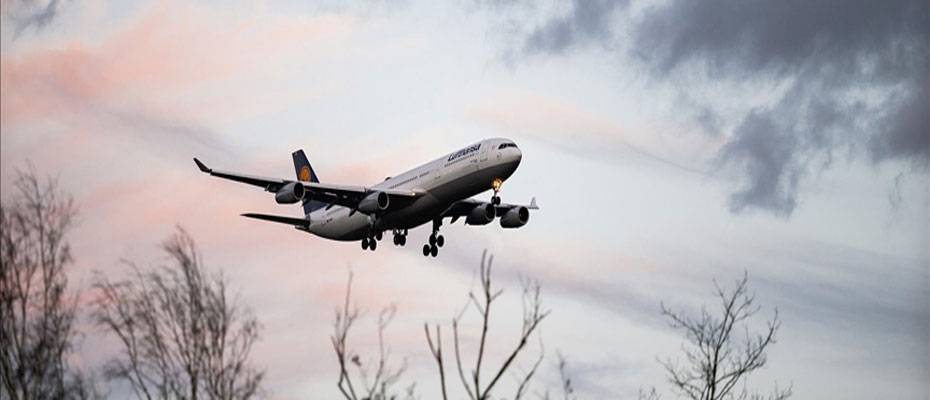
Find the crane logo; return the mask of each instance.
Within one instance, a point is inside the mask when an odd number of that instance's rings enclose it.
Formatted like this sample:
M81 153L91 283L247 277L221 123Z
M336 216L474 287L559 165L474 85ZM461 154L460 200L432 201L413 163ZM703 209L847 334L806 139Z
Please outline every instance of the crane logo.
M309 166L304 166L300 169L299 176L299 180L302 181L306 182L310 182L312 177L311 171Z

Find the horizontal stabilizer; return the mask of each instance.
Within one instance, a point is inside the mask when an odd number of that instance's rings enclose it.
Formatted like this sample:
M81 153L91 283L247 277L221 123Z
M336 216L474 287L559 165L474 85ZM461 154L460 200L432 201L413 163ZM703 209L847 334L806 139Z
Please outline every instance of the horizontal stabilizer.
M301 227L305 228L309 227L310 223L307 219L273 215L262 214L252 213L241 214L245 217L268 221L291 225L297 227Z

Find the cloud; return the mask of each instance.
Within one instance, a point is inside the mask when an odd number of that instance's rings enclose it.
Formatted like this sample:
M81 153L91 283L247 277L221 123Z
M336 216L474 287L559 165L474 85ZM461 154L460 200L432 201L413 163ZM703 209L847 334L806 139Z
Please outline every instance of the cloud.
M591 1L575 0L572 3L572 10L566 15L553 18L531 32L524 42L523 49L527 54L544 53L563 53L578 44L594 41L599 41L606 45L613 37L611 26L611 19L615 11L626 7L630 1L624 0L595 0Z
M927 57L930 40L930 4L919 0L879 3L864 0L816 2L714 1L694 2L673 0L656 4L618 1L575 2L568 12L548 17L535 28L521 32L520 48L524 56L547 55L558 56L596 45L619 59L641 64L654 85L671 85L694 103L692 119L706 130L723 130L724 140L712 164L723 168L742 183L730 196L731 211L758 209L789 217L798 203L801 180L811 173L831 166L838 151L843 149L849 160L864 159L875 165L899 161L924 174L930 154L930 123L926 112L930 107L930 62ZM701 94L722 86L729 88L729 97L747 99L733 108L716 103ZM758 146L766 144L777 145L773 150ZM752 100L763 93L764 100Z
M177 161L195 153L205 156L234 153L234 146L229 146L217 127L230 124L298 97L305 98L314 94L304 88L269 88L264 82L295 66L321 57L330 44L329 39L351 29L353 18L332 15L288 16L269 14L230 15L220 22L210 10L187 4L159 3L141 10L102 38L76 37L7 50L0 57L0 90L0 121L4 141L36 143L43 140L94 141L103 138L121 143L139 141L152 151Z
M804 171L797 167L790 157L794 155L798 146L798 140L794 135L783 133L776 122L766 114L753 112L748 115L735 131L734 138L721 149L719 162L724 166L735 165L746 172L747 180L744 187L731 195L730 202L730 211L739 212L751 205L760 206L782 215L790 215L797 203L796 196L798 181Z
M40 31L49 25L58 15L61 3L60 0L50 0L45 4L28 0L10 0L3 4L2 10L7 18L14 24L14 37L17 37L31 27L34 27L36 31Z

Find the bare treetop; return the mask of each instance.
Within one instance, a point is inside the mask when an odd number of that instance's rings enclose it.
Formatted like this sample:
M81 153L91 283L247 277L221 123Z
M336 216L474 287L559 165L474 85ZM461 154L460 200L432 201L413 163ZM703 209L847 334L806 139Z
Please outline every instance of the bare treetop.
M360 309L351 302L351 293L353 274L349 272L344 304L336 309L331 341L339 367L339 377L336 385L346 400L385 400L398 398L400 394L395 392L395 387L407 367L405 359L395 366L391 359L391 350L384 340L384 334L396 314L396 306L392 304L380 311L378 319L378 353L374 359L363 359L361 355L353 351L348 345L349 332L359 317ZM404 394L408 399L413 398L414 385L409 385ZM353 374L358 380L353 380Z
M754 303L756 298L748 290L748 275L744 274L742 278L736 281L732 291L723 288L714 280L715 296L719 302L717 312L713 313L702 307L700 315L692 316L674 311L662 304L662 312L673 328L684 331L687 342L683 347L685 361L679 362L670 359L662 362L673 388L681 395L696 400L743 399L763 399L782 400L791 396L791 389L777 389L769 396L750 393L744 386L737 392L737 384L744 383L749 374L763 367L767 362L766 351L770 345L775 343L775 336L780 326L777 309L773 313L772 319L768 320L761 333L750 333L747 321L761 310Z
M226 279L207 274L193 239L180 227L177 233L161 246L172 262L161 268L145 271L130 263L134 274L132 279L114 282L101 275L95 287L100 291L95 314L97 323L119 338L123 353L109 362L105 370L108 378L127 380L139 398L216 399L250 399L258 394L264 373L250 364L249 357L252 347L259 337L260 325L253 315L228 296Z
M522 280L523 292L523 308L521 332L513 348L497 368L491 370L492 374L488 383L482 383L482 372L485 365L486 348L489 342L490 315L494 301L502 294L502 290L492 288L491 272L494 256L488 257L486 250L482 255L479 273L481 292L477 294L473 292L469 293L469 305L473 306L482 319L481 330L474 368L469 370L466 376L459 335L459 323L467 308L452 320L453 339L456 367L460 381L469 399L482 400L491 398L492 391L506 372L510 371L517 357L525 348L529 339L550 311L542 309L539 282L527 279ZM445 369L442 355L441 334L438 324L435 328L435 341L428 326L424 325L427 341L432 355L438 366L443 398L447 398L447 390L445 380ZM545 353L540 340L540 349L538 357L529 369L515 375L517 386L514 398L520 400L527 392L530 382L542 361ZM492 340L496 343L504 340Z
M0 398L24 399L41 398L72 398L90 395L85 379L77 371L70 368L65 358L72 353L77 333L74 326L78 296L77 292L69 296L66 269L73 262L67 236L74 224L77 213L72 197L60 189L55 178L41 182L32 168L24 172L18 170L14 186L15 194L0 205L0 377L2 381Z

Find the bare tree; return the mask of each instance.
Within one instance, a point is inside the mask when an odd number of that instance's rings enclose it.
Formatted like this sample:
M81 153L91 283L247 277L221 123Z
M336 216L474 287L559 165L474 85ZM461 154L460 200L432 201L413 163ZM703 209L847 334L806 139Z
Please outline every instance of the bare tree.
M463 387L471 400L484 400L490 398L492 391L501 378L512 366L516 358L525 348L530 337L550 311L542 309L539 283L532 280L523 280L523 318L521 333L515 345L498 368L493 370L489 381L482 383L482 368L486 366L484 358L488 342L488 335L492 305L503 291L492 289L491 275L493 256L487 258L487 252L483 252L479 272L481 291L477 296L474 292L469 293L469 301L460 314L453 318L452 326L456 368ZM471 304L482 318L482 325L474 367L466 377L460 343L459 322L468 308ZM447 399L444 364L442 354L441 333L438 324L435 328L435 339L426 325L425 329L428 345L439 370L443 398ZM513 398L520 399L525 395L531 380L543 359L544 352L541 348L537 359L529 369L516 375L517 388Z
M78 293L68 294L68 281L65 269L73 263L67 236L74 224L77 212L72 197L60 189L55 178L41 183L32 168L25 172L18 171L14 186L16 195L0 204L0 379L0 398L18 399L81 398L92 396L92 384L65 360L72 352L77 335L75 324Z
M97 323L116 336L121 344L123 353L109 361L105 368L107 378L127 380L138 398L211 399L250 399L258 394L264 373L250 364L249 355L259 335L260 325L250 311L240 306L227 292L227 281L220 275L207 274L193 239L180 227L177 233L161 246L170 259L169 265L145 271L130 263L135 275L132 279L114 282L100 275L94 287L99 291L95 313Z
M391 351L384 341L384 333L396 314L396 305L391 305L381 310L378 319L378 355L370 360L363 360L361 356L349 348L347 342L349 332L359 317L360 311L358 307L351 303L351 291L353 275L350 271L343 306L336 309L333 334L331 340L339 366L339 379L336 385L347 400L385 400L398 398L399 394L394 393L395 386L406 369L406 359L398 366L391 366ZM406 388L404 395L408 398L414 398L414 384ZM361 386L355 387L360 382L353 383L353 375L360 380ZM354 369L355 374L351 373Z
M673 328L684 331L687 342L683 348L685 359L680 363L670 359L662 362L673 388L678 394L694 400L750 399L783 400L791 396L791 389L774 389L773 393L767 396L749 393L745 387L745 377L762 367L767 363L766 351L770 345L775 343L775 336L780 326L777 309L761 333L750 333L746 321L761 309L754 304L754 296L747 291L748 275L744 273L743 277L735 282L735 287L730 291L723 288L715 281L715 297L720 301L717 313L712 313L703 307L699 316L693 317L669 309L663 303L662 312ZM736 391L741 382L744 386Z

